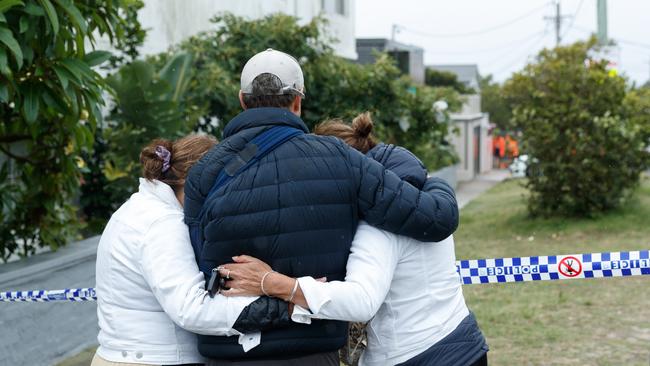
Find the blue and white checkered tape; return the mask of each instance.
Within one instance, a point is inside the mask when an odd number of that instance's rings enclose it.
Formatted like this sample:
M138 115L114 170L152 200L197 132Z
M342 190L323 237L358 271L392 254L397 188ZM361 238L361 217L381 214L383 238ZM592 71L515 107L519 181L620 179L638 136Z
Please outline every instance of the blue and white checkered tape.
M457 261L457 268L462 284L479 284L521 282L591 278L617 277L650 275L650 251L646 250L636 251L591 253L570 255L538 256L507 258L499 258ZM94 288L78 288L80 289L18 291L0 292L0 302L40 302L63 301L96 301L97 295Z
M520 282L588 278L616 277L646 275L650 275L650 250L635 251L593 253L569 255L541 256L468 260L457 261L457 268L463 284L478 284Z
M52 290L11 291L0 292L0 302L40 302L63 301L95 301L97 298L96 293L94 288L78 288L76 289Z

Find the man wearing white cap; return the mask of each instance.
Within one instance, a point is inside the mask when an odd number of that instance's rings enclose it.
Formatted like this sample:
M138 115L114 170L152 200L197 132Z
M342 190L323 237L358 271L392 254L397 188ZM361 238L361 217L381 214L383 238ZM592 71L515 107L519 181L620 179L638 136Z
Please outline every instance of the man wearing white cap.
M199 267L206 275L209 291L218 289L213 269L243 254L253 256L269 264L273 270L295 278L304 276L325 277L329 280L343 280L351 243L360 219L385 230L427 242L440 241L453 233L458 225L458 212L455 196L435 184L427 184L419 190L336 138L312 135L300 117L305 90L303 74L298 61L286 53L269 49L253 56L242 69L239 99L244 110L226 125L222 142L205 155L190 171L185 186L185 215ZM247 337L219 337L199 336L199 351L216 365L339 365L337 352L346 342L348 326L344 321L314 320L311 325L291 323L288 302L295 293L288 293L285 298L258 297L242 313L233 327ZM275 273L269 271L260 281L260 295L265 294L264 281ZM236 295L237 288L227 290Z

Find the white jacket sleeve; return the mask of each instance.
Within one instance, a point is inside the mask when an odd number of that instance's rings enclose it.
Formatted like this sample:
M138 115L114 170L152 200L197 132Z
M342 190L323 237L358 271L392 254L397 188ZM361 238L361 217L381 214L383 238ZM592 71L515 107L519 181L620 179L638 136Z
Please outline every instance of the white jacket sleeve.
M207 335L235 335L240 333L231 328L244 308L258 297L225 297L220 295L210 298L205 288L205 280L196 263L187 227L184 223L182 215L168 215L153 223L144 237L144 241L141 245L141 260L142 272L154 295L172 321L182 328L195 333Z
M351 253L347 263L347 271L345 282L335 281L324 283L319 282L310 277L302 277L298 281L309 306L309 310L296 306L292 315L292 320L301 323L310 323L311 318L344 320L365 322L371 319L379 309L389 291L395 269L399 260L400 250L396 236L361 222L352 243Z

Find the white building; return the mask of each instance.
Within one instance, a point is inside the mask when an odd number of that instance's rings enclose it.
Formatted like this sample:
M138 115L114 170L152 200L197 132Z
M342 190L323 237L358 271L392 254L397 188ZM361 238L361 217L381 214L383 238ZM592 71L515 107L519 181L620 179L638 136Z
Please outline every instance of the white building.
M144 29L148 30L146 39L140 51L144 56L159 53L195 34L216 27L209 19L221 12L228 12L250 19L257 19L267 15L279 12L297 17L304 24L322 13L329 22L328 33L339 41L332 45L337 55L350 59L357 59L355 36L355 9L353 0L173 0L145 0L145 6L139 13L138 17Z
M432 65L428 67L436 70L450 72L456 74L459 81L474 90L477 94L463 95L465 101L460 112L451 115L451 120L459 132L450 134L450 142L455 148L460 161L456 168L456 174L458 181L466 181L471 180L479 174L492 170L492 137L489 132L489 115L481 111L480 78L477 65Z

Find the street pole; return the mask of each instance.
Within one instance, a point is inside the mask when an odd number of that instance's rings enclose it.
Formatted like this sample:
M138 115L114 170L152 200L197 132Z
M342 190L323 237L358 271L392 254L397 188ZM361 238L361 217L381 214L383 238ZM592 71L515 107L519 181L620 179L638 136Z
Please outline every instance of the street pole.
M607 0L597 0L597 36L598 42L602 45L607 44L608 35L607 6Z
M561 28L561 22L562 20L560 6L560 2L561 1L557 0L556 5L555 27L556 37L556 46L559 46L561 42L561 34L560 36Z
M555 16L548 16L544 17L545 20L553 22L555 30L556 46L560 46L561 40L562 22L564 18L570 18L570 16L563 16L561 13L561 9L560 0L555 0Z

